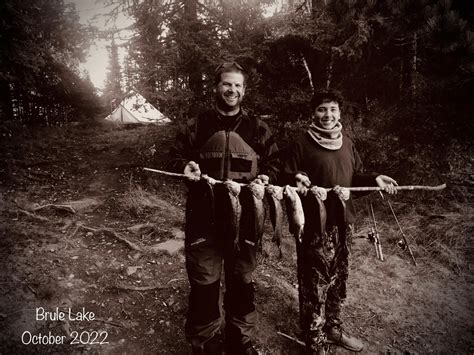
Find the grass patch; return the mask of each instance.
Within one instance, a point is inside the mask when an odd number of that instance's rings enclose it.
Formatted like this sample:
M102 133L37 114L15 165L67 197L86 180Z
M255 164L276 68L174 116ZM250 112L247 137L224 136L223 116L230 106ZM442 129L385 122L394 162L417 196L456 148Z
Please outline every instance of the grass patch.
M466 204L466 201L472 201L472 195L468 189L464 191L460 200L457 195L459 191L447 190L439 193L404 195L400 194L391 198L391 203L401 227L408 240L416 259L435 261L443 265L458 274L470 274L469 266L472 260L472 250L474 230L474 209L471 204ZM402 239L401 233L387 205L381 200L373 195L372 198L378 229L382 239L383 247L390 253L396 253L408 259L410 258L407 250L403 251L397 247L397 242ZM358 225L360 229L366 229L373 226L368 207L368 199L364 197L355 201L359 211L359 221Z
M120 199L120 204L123 210L128 212L133 218L144 217L151 217L155 214L162 219L177 223L182 221L183 213L181 207L176 205L171 202L164 196L153 191L148 191L141 186L136 184L131 184L129 188ZM169 191L169 196L171 196L173 192Z

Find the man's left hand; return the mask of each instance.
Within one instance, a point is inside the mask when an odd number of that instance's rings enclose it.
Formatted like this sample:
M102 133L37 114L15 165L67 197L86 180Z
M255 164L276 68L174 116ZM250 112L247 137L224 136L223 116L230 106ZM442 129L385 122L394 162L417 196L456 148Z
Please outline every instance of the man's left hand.
M388 176L384 175L380 175L376 177L376 179L377 185L381 188L386 192L390 194L396 194L397 192L395 186L398 186L398 184L395 180Z
M259 174L256 179L259 179L263 184L264 185L268 185L269 183L269 176L268 176L264 174Z

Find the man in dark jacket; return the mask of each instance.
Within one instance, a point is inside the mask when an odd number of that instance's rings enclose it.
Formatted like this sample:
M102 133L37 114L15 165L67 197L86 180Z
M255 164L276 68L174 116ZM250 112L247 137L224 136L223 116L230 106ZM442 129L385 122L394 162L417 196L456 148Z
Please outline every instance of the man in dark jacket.
M343 331L341 313L343 303L346 297L346 285L348 277L350 247L355 213L349 190L340 187L365 186L379 186L389 193L395 193L396 181L386 175L367 174L363 172L362 162L352 141L342 133L341 117L342 99L339 93L331 91L317 92L312 99L313 121L308 130L290 145L282 161L282 183L299 185L304 208L308 200L306 196L308 187L324 202L326 214L326 229L321 233L321 229L311 230L310 224L306 225L301 243L297 243L298 272L300 303L300 321L308 352L316 354L324 354L325 343L334 343L353 351L361 351L364 347L360 340ZM326 192L326 188L334 188L337 194ZM304 213L312 211L314 205ZM309 221L313 226L315 221Z
M241 229L240 246L234 249L229 228L232 217L224 207L219 205L223 194L228 193L222 184L216 184L214 179L226 181L240 190L239 182L248 183L256 179L266 184L277 175L274 159L277 148L268 126L258 118L248 115L240 106L245 94L247 75L241 66L235 62L218 65L215 75L215 105L188 122L184 130L178 133L175 143L170 152L169 170L184 173L188 178L188 196L186 208L186 236L185 243L186 265L190 284L189 307L185 329L186 337L191 343L194 354L221 354L220 333L222 323L219 300L222 264L224 264L226 292L224 297L226 354L256 354L252 339L256 318L252 273L256 267L256 243L247 240L245 229ZM246 216L242 210L242 219Z

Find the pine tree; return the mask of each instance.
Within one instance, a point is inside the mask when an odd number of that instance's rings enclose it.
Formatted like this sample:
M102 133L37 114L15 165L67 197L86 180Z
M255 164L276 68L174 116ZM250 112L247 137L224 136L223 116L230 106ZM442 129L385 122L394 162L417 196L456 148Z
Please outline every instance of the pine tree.
M108 48L109 48L109 64L106 79L103 98L105 101L105 103L111 105L111 109L115 108L122 98L123 94L121 87L121 69L120 65L119 60L118 48L115 42L115 38L113 38L111 44Z

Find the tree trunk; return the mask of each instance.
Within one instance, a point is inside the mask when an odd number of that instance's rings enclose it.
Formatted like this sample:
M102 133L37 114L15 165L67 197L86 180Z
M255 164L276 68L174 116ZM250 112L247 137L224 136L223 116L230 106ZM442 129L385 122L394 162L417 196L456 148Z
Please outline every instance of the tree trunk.
M413 49L412 70L412 89L411 87L412 96L415 97L417 93L417 82L418 78L417 67L417 49L418 51L417 45L418 47L417 39L417 35L418 34L414 33L413 38Z
M316 20L319 14L324 10L327 5L327 0L311 0L311 15L313 20Z
M194 93L194 97L199 100L203 94L203 87L202 76L199 63L195 60L190 60L188 65L187 72L189 80L189 86L190 90ZM197 0L184 0L184 5L185 19L189 33L190 34L194 32L193 28L197 25L198 21L197 16ZM190 53L190 58L193 58L192 53Z
M11 93L10 84L8 81L2 81L0 84L0 120L3 121L8 120L12 120L13 118L13 109Z
M304 66L308 75L309 81L311 87L313 92L314 92L314 86L312 78L312 75L309 67L303 53L301 51L301 55Z
M329 56L330 56L328 65L327 70L327 76L326 89L329 89L331 84L333 69L333 51L331 47Z

